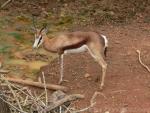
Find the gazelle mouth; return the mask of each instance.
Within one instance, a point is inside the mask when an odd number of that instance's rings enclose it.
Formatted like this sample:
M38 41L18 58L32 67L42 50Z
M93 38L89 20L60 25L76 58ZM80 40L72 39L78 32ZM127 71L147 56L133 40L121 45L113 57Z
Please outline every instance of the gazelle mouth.
M34 49L38 49L37 45L36 47L34 46L33 46L32 48Z

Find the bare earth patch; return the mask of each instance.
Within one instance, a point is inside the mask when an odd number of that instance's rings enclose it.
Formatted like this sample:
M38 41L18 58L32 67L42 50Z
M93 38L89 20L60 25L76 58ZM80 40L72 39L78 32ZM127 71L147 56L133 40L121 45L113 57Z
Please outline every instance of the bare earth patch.
M108 64L107 77L106 75L105 87L101 94L96 97L96 102L93 113L102 113L106 112L113 113L146 113L150 112L150 73L144 68L141 65L138 61L138 55L136 52L137 48L141 51L141 55L143 62L147 64L150 68L150 28L149 24L141 23L133 23L132 25L120 26L102 26L99 31L100 31L108 37L109 41L108 55L106 59ZM70 88L70 93L79 93L84 94L86 98L74 104L79 108L84 107L90 105L90 100L95 91L99 91L99 83L98 78L102 77L101 76L101 68L93 59L88 53L84 53L80 54L73 54L65 56L64 64L65 68L64 73L65 79L70 81L62 84ZM42 71L45 73L46 79L48 83L57 83L59 79L59 63L57 58L47 66L41 68L41 73Z

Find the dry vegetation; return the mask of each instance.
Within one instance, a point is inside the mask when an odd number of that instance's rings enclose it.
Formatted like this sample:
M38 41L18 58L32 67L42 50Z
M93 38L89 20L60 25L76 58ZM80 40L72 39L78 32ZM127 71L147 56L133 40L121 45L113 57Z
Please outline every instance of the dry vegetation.
M32 91L26 86L27 87L25 87L11 83L2 75L1 75L0 79L1 87L3 90L3 91L0 95L0 99L9 105L9 108L6 109L8 109L12 112L11 113L49 113L78 113L80 112L89 110L95 103L94 102L88 107L81 110L78 110L74 108L71 106L71 102L76 100L79 99L83 99L84 97L84 95L78 94L67 95L63 92L59 90L56 91L50 95L48 95L48 92L45 81L44 84L44 92L38 94L36 90ZM4 110L1 111L4 112L6 108L2 108L2 105L0 108ZM43 75L44 81L45 79ZM3 106L6 107L8 106Z
M104 107L108 105L109 107L122 105L124 109L121 109L120 113L126 113L126 107L125 102L134 106L142 105L146 108L149 98L149 89L147 85L149 82L149 78L144 76L145 78L139 80L141 74L143 78L144 72L140 72L141 69L139 63L150 72L149 65L145 65L142 61L149 62L149 57L148 50L150 44L148 43L150 16L150 0L7 0L0 0L0 53L0 88L2 92L0 95L0 99L7 103L10 108L11 113L75 113L86 112L88 111L92 113L95 106L99 108L99 106ZM31 30L31 26L33 26L33 15L37 19L36 23L38 27L47 24L49 28L49 33L55 34L56 32L65 30L72 31L82 29L87 30L87 26L90 29L97 28L110 36L110 45L111 43L108 59L107 57L109 67L108 72L107 88L105 92L106 95L101 92L95 92L97 85L95 78L90 76L99 73L99 68L90 68L96 65L85 54L66 58L66 74L72 85L66 83L65 85L75 90L74 92L81 92L83 93L87 91L86 95L88 99L83 102L78 101L78 106L83 105L89 106L79 110L78 111L73 101L84 97L83 95L77 94L68 95L60 91L53 92L48 90L45 81L42 84L43 90L27 86L17 85L5 79L3 75L18 78L30 80L37 80L37 75L41 75L40 70L44 71L49 79L45 79L49 82L56 82L58 77L58 65L56 57L48 54L41 50L38 53L31 50L32 43L31 34L33 37L33 33ZM33 66L29 64L37 60L43 63L52 61L51 64L40 69L40 66L35 63ZM144 50L146 60L142 60L139 49L137 52L139 56L135 56L136 51L131 49L136 48L136 46ZM130 97L130 93L138 100L135 95L141 99L143 103L141 104L140 101L135 104L132 97L128 99L126 95ZM21 61L14 61L13 66L9 60L11 59L21 59ZM34 65L39 66L38 70L30 70L30 67L34 67ZM97 100L98 105L96 106L96 98L99 94L103 99ZM114 95L109 93L116 87L119 88L113 91ZM99 28L104 25L108 26L101 29ZM81 78L86 73L88 77ZM89 62L90 69L85 63ZM124 84L128 87L124 90ZM76 59L83 59L83 61L79 61ZM135 86L134 88L131 83L132 81ZM139 62L134 60L138 58ZM70 70L70 68L76 70L74 71ZM132 23L132 27L128 25ZM72 62L69 58L73 58ZM61 98L58 99L59 96L63 96ZM105 110L105 113L110 113ZM123 45L121 41L125 42ZM131 92L130 87L133 88ZM91 74L87 74L88 71ZM114 104L115 102L120 104ZM129 80L136 79L133 81ZM126 83L123 84L124 80ZM137 80L138 84L135 81ZM104 111L100 112L104 113Z
M125 23L129 23L134 20L142 18L144 22L148 22L150 21L149 16L149 10L150 1L148 0L97 0L49 0L51 1L45 0L41 0L37 1L33 0L32 1L28 0L14 0L8 5L3 8L7 11L12 9L12 11L10 11L10 15L14 15L18 14L21 15L17 18L23 19L27 21L29 21L31 15L34 15L38 17L42 17L38 20L43 19L42 23L48 23L49 26L57 26L61 25L61 27L65 26L70 27L74 27L77 25L82 26L93 25L97 25L113 23L114 24ZM4 4L4 0L1 0L0 4ZM15 12L15 14L13 13L11 12Z

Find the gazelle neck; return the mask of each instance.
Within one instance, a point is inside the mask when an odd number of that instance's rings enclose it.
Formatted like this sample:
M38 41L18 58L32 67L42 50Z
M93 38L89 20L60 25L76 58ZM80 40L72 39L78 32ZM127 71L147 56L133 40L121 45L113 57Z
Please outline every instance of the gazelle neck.
M51 39L46 36L48 35L46 35L42 38L44 38L43 46L46 51L47 49L47 51L55 53L57 51L54 49L54 45L52 39L53 41L53 38Z

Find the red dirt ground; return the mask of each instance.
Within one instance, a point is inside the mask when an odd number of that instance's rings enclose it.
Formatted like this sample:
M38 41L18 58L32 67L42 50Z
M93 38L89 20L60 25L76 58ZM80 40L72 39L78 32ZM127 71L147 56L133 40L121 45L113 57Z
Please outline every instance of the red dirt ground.
M141 52L143 62L150 67L150 25L145 23L133 23L132 25L120 26L103 26L98 30L103 34L104 34L108 37L109 41L109 46L106 60L108 64L107 74L104 88L101 92L102 95L98 95L96 98L96 104L93 109L92 113L144 113L150 113L150 73L146 69L142 67L138 60L138 54L135 52L138 48ZM63 85L69 87L70 89L68 93L80 93L85 95L85 99L82 100L75 103L78 109L79 108L87 107L90 103L90 100L95 91L99 91L99 81L97 81L97 77L101 77L101 68L93 59L88 53L84 53L80 54L72 54L65 56L64 65L65 66L64 73L65 80L69 80L68 84L64 82ZM41 68L41 71L45 71L46 78L48 83L57 83L59 78L59 66L58 59L56 59L47 66ZM84 74L90 74L90 76L86 78Z

